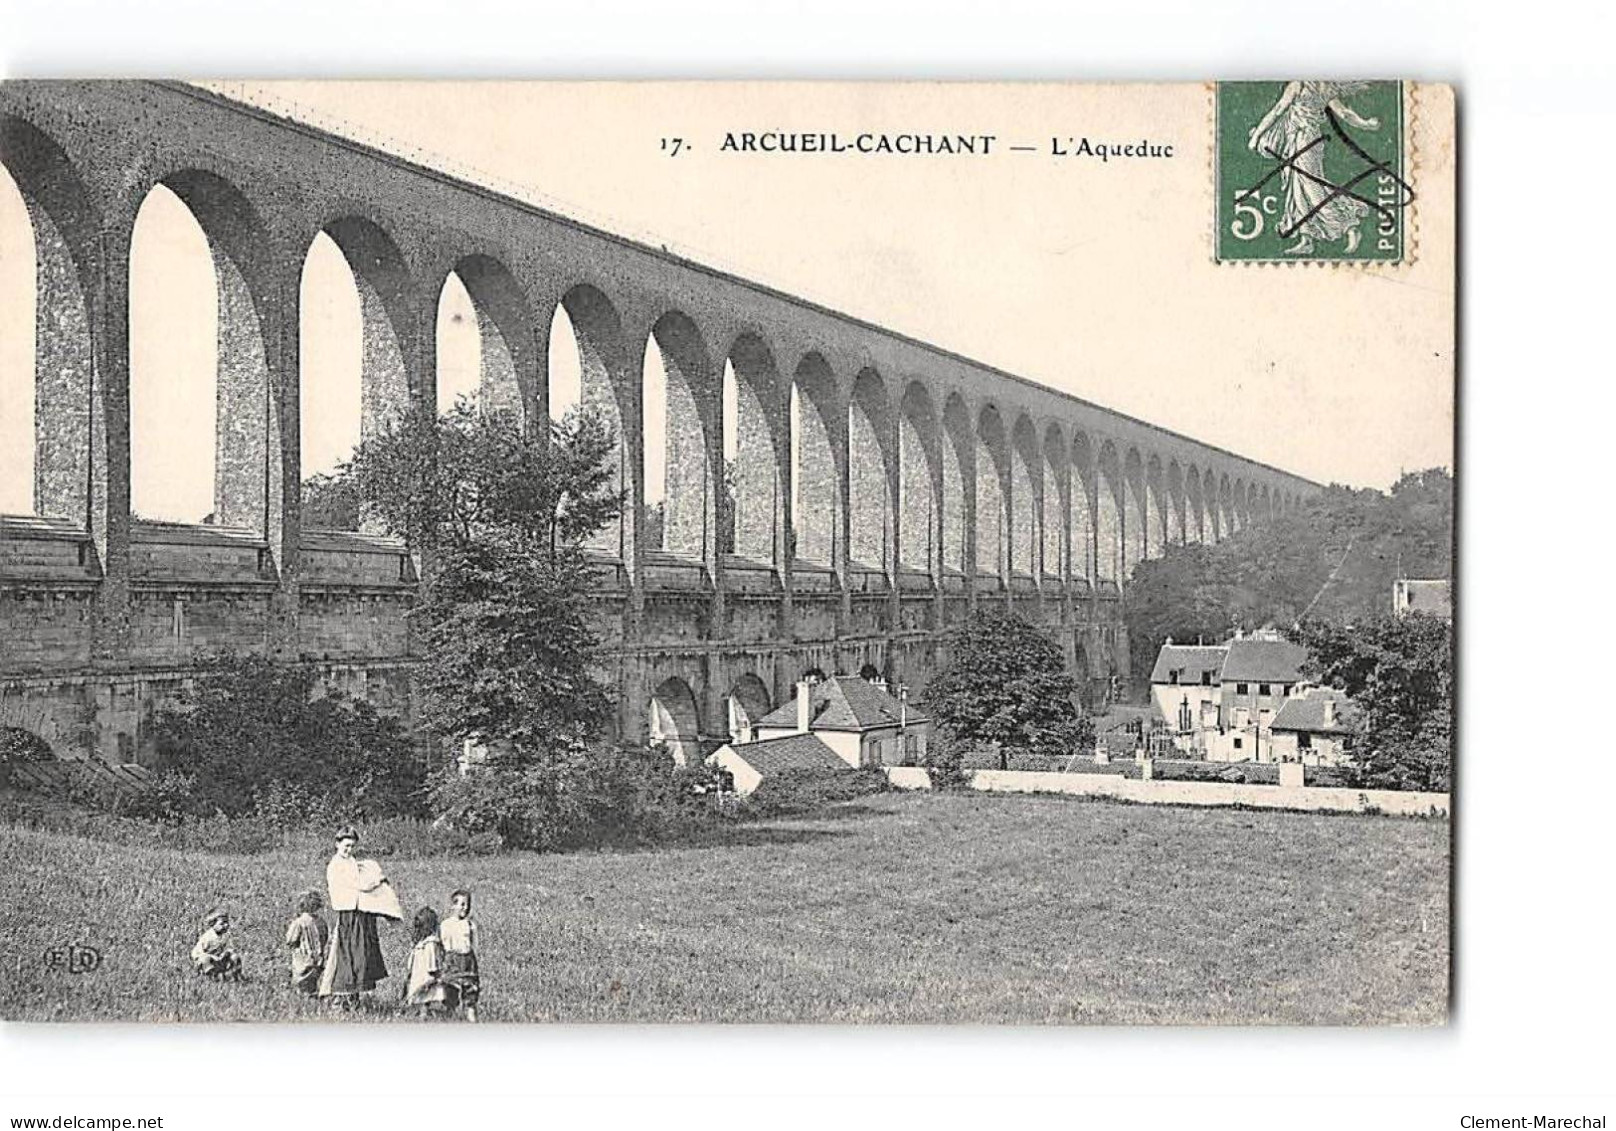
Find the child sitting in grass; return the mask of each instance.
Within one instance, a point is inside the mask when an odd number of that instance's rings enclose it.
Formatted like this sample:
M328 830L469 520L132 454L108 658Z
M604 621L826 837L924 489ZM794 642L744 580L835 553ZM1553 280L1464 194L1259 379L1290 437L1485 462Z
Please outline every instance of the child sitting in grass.
M297 904L297 914L288 925L284 944L291 949L291 983L294 988L310 996L316 993L325 962L328 937L327 925L321 915L324 899L318 891L310 890L300 897Z
M222 909L216 908L209 911L203 920L205 928L192 950L191 958L199 973L213 980L244 981L240 959L226 939L230 926L229 913Z
M415 942L411 953L405 992L406 1005L418 1007L422 1018L440 1015L452 1006L452 989L442 981L443 949L438 933L439 917L431 907L421 907L413 918L412 931Z

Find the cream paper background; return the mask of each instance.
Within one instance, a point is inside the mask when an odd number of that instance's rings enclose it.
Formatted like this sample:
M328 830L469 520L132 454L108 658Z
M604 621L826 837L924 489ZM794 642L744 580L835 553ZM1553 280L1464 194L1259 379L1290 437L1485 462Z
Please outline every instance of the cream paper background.
M1207 84L231 82L205 85L462 175L604 228L784 290L1317 481L1386 487L1404 470L1453 465L1454 114L1451 88L1424 84L1413 94L1410 158L1416 192L1414 262L1390 268L1220 265L1211 260L1211 87ZM212 287L192 237L169 214L137 231L132 329L135 508L154 517L199 518L210 498L212 405L206 394L214 327L186 318ZM32 286L14 189L0 187L0 366L0 510L28 510L26 453L31 421ZM357 349L357 325L318 308L305 315L305 473L330 467L357 435L357 389L330 360ZM994 133L991 157L722 154L724 133L746 131ZM1112 160L1049 157L1051 138L1172 144L1172 159ZM450 300L439 322L444 340L476 333ZM660 470L662 429L650 419L647 467ZM663 137L682 137L691 148L671 158L658 145ZM464 385L469 374L443 373L442 385Z

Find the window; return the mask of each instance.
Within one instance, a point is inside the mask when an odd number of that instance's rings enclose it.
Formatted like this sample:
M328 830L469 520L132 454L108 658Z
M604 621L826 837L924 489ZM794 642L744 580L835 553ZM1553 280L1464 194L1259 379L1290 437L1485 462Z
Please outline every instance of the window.
M1263 696L1269 696L1271 693L1271 685L1264 683L1259 685L1259 694Z
M1237 683L1236 688L1236 693L1239 695L1246 695L1249 693L1248 688L1248 684L1244 683Z
M1297 735L1297 745L1299 750L1311 750L1311 733L1302 732Z
M1281 687L1281 695L1289 697L1291 690L1291 685L1287 684L1283 684Z
M1201 682L1203 686L1212 686L1212 673L1209 671L1203 671L1201 675Z
M1169 671L1169 683L1176 685L1179 681L1179 671L1175 669Z
M1242 738L1237 737L1233 739L1233 749L1239 750L1243 748Z

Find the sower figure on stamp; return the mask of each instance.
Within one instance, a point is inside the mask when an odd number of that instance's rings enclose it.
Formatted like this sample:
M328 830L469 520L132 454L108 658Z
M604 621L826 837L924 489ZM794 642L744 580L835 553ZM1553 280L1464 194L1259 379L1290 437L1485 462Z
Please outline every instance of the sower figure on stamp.
M1283 235L1297 234L1298 242L1285 250L1286 255L1307 255L1314 251L1315 241L1334 242L1346 237L1345 254L1355 252L1362 238L1360 224L1370 209L1364 202L1339 192L1325 177L1324 158L1328 142L1323 141L1327 109L1343 123L1368 132L1380 129L1379 120L1360 116L1340 99L1365 88L1366 83L1309 81L1287 82L1278 100L1249 133L1248 149L1286 163L1280 174L1285 199L1279 230Z

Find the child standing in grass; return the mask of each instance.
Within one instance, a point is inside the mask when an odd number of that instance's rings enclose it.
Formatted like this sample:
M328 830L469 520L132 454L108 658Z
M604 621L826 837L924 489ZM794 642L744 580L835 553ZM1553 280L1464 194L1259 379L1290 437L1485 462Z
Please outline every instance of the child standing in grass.
M285 945L291 949L291 982L293 987L308 995L316 993L325 962L328 936L327 926L320 914L324 901L319 891L310 890L300 897L297 904L298 913L288 926L285 937Z
M472 898L469 890L459 889L451 894L452 913L440 926L439 934L444 952L443 980L456 991L459 1005L467 1021L476 1022L480 985L476 953L477 943L477 926L471 916Z
M417 1006L423 1018L440 1014L452 1005L453 990L442 980L443 962L443 947L439 937L439 917L433 909L423 906L416 914L413 921L414 946L411 953L405 992L406 1005Z
M191 959L199 973L214 980L243 981L243 976L240 958L226 940L230 925L229 914L221 908L210 909L204 919L204 928L191 953Z

